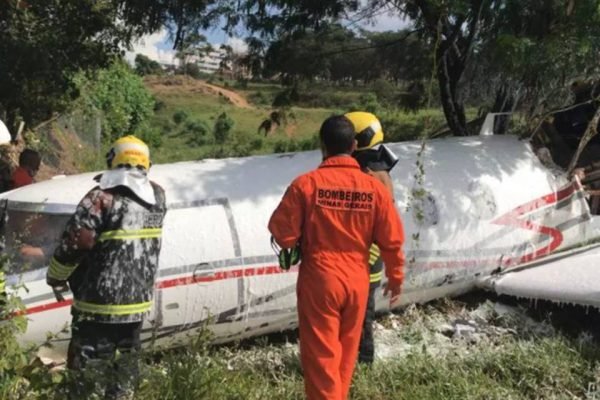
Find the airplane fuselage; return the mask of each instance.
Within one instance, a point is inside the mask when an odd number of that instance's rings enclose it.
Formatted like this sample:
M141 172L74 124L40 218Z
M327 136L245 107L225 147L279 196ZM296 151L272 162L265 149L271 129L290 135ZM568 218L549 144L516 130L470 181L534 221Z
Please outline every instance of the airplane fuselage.
M388 145L400 160L392 172L397 207L405 224L406 279L399 306L464 292L474 288L478 281L496 272L520 265L598 238L600 234L598 219L591 216L580 185L570 181L562 174L545 169L527 143L510 136L441 139L428 142L423 153L420 143L408 142ZM163 230L163 241L153 309L145 324L143 336L145 343L168 345L184 342L199 329L209 327L219 342L234 340L295 327L297 322L295 286L297 270L281 271L271 248L267 222L290 182L297 176L317 167L321 160L320 152L311 152L157 165L152 167L149 177L166 189L168 208ZM66 221L83 195L95 185L93 172L41 182L0 196L7 220L4 229L8 252L14 255L29 241L42 248L49 257ZM8 285L24 284L27 288L14 289L23 300L29 322L23 342L43 343L48 332L59 333L70 321L70 299L59 303L45 281L47 261L29 264L12 261ZM49 355L54 357L64 354L69 336L68 330L57 336ZM389 304L378 291L377 309L385 309Z

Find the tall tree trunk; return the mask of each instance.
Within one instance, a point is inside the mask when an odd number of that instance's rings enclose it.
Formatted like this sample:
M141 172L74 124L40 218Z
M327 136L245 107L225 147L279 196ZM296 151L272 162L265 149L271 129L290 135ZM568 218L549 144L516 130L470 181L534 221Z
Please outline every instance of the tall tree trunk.
M467 64L473 43L477 33L483 7L484 0L470 0L469 5L470 13L466 14L459 13L456 18L450 19L448 5L440 7L438 3L425 0L415 0L415 4L419 9L429 32L438 43L436 51L437 61L437 76L440 89L440 97L448 125L455 136L469 136L463 102L460 99L458 85Z
M517 99L517 94L508 83L503 83L496 91L495 101L491 109L491 112L496 113L512 112ZM494 130L494 134L504 134L508 130L510 117L506 115L496 116Z
M455 136L468 136L469 132L467 128L464 106L458 97L458 81L464 69L459 60L451 60L452 53L445 51L439 53L439 62L437 71L437 75L440 89L440 98L448 125Z

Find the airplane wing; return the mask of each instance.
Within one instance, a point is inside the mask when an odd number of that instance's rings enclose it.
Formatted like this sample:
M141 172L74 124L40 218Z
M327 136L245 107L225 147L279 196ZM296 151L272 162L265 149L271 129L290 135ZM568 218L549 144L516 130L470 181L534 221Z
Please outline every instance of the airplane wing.
M560 253L548 259L520 267L489 278L483 285L492 290L499 294L525 298L547 300L559 303L569 303L600 308L600 243L585 247Z

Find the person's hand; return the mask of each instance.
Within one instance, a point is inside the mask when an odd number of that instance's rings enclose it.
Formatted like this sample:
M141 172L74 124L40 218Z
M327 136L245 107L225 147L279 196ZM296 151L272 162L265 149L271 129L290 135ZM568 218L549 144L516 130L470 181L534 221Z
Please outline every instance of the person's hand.
M62 291L68 290L68 285L67 281L63 280L59 280L54 278L48 277L46 277L46 281L48 285L55 289Z
M400 297L402 288L402 282L396 282L388 281L385 286L383 294L385 298L389 293L390 295L390 300L389 304L391 308Z
M67 281L55 279L47 276L46 280L48 285L52 287L52 289L57 301L60 302L65 301L63 294L64 293L69 291L69 287Z
M19 251L21 257L25 260L34 262L42 260L45 258L43 251L40 247L36 247L28 245L23 245Z

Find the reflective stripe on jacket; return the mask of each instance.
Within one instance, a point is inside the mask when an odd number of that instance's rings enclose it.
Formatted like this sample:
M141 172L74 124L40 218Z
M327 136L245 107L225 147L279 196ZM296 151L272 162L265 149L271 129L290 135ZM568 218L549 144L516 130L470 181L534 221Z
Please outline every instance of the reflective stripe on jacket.
M59 245L50 263L48 277L57 280L68 280L74 297L73 306L73 313L99 322L116 323L141 321L151 307L161 242L162 226L166 209L164 192L161 187L153 183L157 205L151 206L138 199L134 194L124 187L102 190L98 188L92 189L82 200L68 223Z
M370 279L370 283L377 283L381 281L383 276L383 266L381 262L380 263L381 258L381 254L379 249L377 245L373 244L369 250L369 259Z

